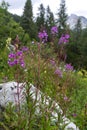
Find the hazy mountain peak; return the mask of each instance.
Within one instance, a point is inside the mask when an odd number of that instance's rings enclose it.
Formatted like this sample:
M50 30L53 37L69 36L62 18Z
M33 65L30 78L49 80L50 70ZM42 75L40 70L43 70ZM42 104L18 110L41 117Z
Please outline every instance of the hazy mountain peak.
M74 29L78 19L79 17L81 20L82 28L86 28L87 26L87 18L86 18L83 16L77 16L76 14L72 14L68 17L67 24L71 27L69 28Z

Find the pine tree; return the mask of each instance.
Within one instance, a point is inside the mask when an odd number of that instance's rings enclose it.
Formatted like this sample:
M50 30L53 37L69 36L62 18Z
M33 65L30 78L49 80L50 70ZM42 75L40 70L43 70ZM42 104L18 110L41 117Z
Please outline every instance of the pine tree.
M61 36L61 34L66 32L67 26L66 24L68 16L67 17L66 10L66 5L65 0L61 0L59 11L57 15L58 15L58 19L57 23L58 21L59 31L59 36Z
M5 9L7 12L8 7L10 6L8 2L5 2L5 0L2 0L1 5L0 3L0 8Z
M84 65L84 61L83 58L84 60L82 52L84 49L83 50L84 46L84 40L82 41L83 38L82 33L83 32L82 27L81 20L79 17L78 19L74 29L72 30L71 41L71 45L70 43L67 47L67 62L69 62L73 64L75 68L81 68L82 66L83 63Z
M32 4L31 0L27 0L25 4L24 9L23 15L21 20L21 24L23 28L25 31L25 33L28 33L31 39L35 37L34 28L35 25L34 24L33 17Z
M75 26L74 32L76 41L80 40L82 32L82 29L81 18L78 18L77 22Z
M40 4L40 8L39 6L38 11L39 11L36 21L38 29L39 31L40 29L40 28L45 26L45 9L43 5L44 4Z
M49 35L48 39L50 42L51 38L51 32L50 34L51 30L51 27L55 25L55 22L54 15L49 6L47 6L46 13L46 18L45 25L48 32L48 37Z
M81 44L82 36L82 27L81 20L82 19L78 18L77 22L73 31L74 37L75 46L76 50L75 48L77 54L81 53L80 52L80 48L82 45L81 46L82 42Z
M50 27L54 26L55 24L55 22L53 12L51 12L51 10L49 6L47 6L46 15L46 24Z

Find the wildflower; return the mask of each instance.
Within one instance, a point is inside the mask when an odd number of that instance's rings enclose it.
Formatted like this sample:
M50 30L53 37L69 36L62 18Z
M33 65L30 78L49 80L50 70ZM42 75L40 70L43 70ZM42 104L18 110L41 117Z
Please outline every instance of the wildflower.
M13 53L11 53L7 56L10 58L15 58L15 54Z
M45 30L41 31L43 32L39 32L38 36L40 39L40 40L45 42L46 41L47 41L48 36Z
M24 52L29 50L29 48L25 46L24 46L20 49Z
M73 71L73 66L70 65L72 64L66 64L65 67L65 69L69 71L69 70L72 71Z
M21 51L17 51L15 55L18 56L22 56L23 54L23 52Z
M19 63L19 60L18 59L14 59L14 65Z
M68 34L62 34L62 35L59 40L58 44L68 43L67 42L69 41L70 35Z
M55 61L51 59L50 62L53 66L55 65Z
M66 95L64 98L65 101L68 101L68 97Z
M68 39L70 38L70 35L69 34L65 34L65 38Z
M51 34L55 35L56 34L58 33L58 29L57 26L53 26L51 29Z
M77 114L75 113L72 114L73 117L77 117Z
M8 62L9 66L12 66L20 64L19 65L24 68L25 66L24 58L23 53L22 51L18 51L15 53L10 53L8 56Z
M62 71L61 70L57 68L54 73L57 75L61 78L63 77Z
M21 60L20 63L21 67L25 68L23 67L25 67L25 63L24 60Z
M12 62L9 58L8 62L9 66L14 66L15 64L13 60Z

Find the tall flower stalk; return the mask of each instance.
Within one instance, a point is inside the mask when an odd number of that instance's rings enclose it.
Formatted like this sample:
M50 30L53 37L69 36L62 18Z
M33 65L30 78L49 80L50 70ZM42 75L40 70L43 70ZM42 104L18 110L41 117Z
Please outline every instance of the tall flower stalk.
M14 51L11 51L8 55L8 65L14 69L14 79L17 83L17 100L14 96L15 100L15 101L17 105L18 111L20 111L20 104L21 104L20 100L21 92L19 88L20 88L19 85L20 81L22 81L23 82L25 77L24 74L25 76L24 71L26 67L25 60L25 54L24 53L28 51L28 48L23 46L22 48L19 48L19 42L18 35L14 41L13 40L14 44L13 43L14 47Z

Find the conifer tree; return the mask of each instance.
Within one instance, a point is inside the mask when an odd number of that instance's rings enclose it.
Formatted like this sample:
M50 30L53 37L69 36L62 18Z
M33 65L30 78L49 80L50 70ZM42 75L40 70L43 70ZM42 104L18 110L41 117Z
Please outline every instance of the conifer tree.
M67 26L66 24L68 16L67 17L66 9L66 5L65 0L61 0L59 11L57 14L58 15L58 19L57 23L58 21L59 31L59 36L61 36L61 34L66 32Z
M71 39L71 43L67 46L67 62L69 62L73 64L75 68L81 68L84 63L82 50L83 52L84 48L83 50L84 46L84 41L82 41L83 39L82 33L83 35L83 33L81 21L80 17L79 17L76 24L75 23L75 27L72 31Z
M34 25L33 16L32 4L31 0L27 0L25 4L24 9L23 15L21 20L21 24L23 28L25 31L25 33L28 33L31 39L35 37L34 29Z
M36 21L38 29L39 31L40 29L40 28L45 26L45 9L43 5L44 4L40 4L40 8L39 6L38 11L39 11Z
M81 41L82 39L82 27L81 20L82 19L78 18L77 22L73 31L74 39L75 49L77 54L81 53L80 52L80 48L82 45Z
M75 36L75 39L78 41L81 37L82 29L81 18L78 18L77 22L75 26L74 32Z
M8 7L10 6L8 2L5 2L5 0L2 0L1 5L0 3L0 8L5 9L7 12Z
M55 22L53 12L51 12L51 10L49 6L47 6L46 15L46 24L50 27L55 25Z
M51 38L50 34L51 30L51 27L55 25L55 22L54 15L49 6L47 6L46 13L46 18L45 25L48 32L48 37L49 35L48 39L50 42Z

